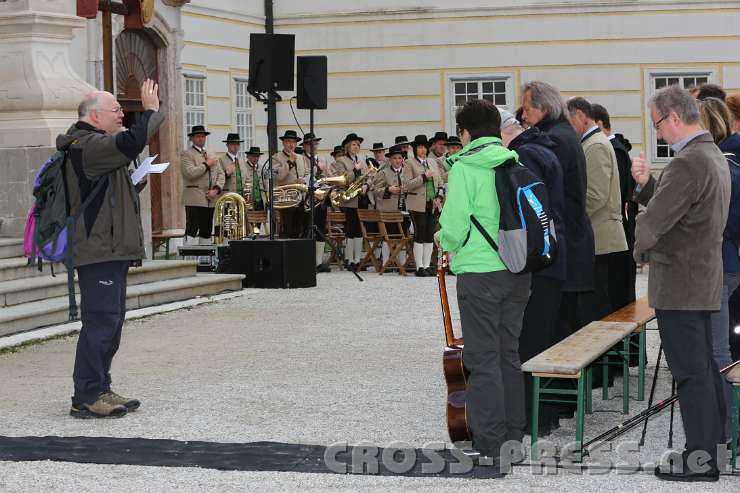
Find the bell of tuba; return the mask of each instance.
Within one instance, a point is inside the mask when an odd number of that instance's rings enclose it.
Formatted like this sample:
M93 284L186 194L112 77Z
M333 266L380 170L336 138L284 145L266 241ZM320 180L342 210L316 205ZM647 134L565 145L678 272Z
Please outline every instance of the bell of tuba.
M216 240L216 244L223 244L227 241L244 239L247 233L246 216L247 204L244 198L238 194L233 192L229 192L220 196L217 200L214 206L214 223L217 233Z

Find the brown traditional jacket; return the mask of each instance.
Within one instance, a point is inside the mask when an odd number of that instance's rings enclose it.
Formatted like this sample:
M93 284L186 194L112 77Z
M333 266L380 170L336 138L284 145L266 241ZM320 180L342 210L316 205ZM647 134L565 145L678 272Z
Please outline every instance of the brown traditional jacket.
M192 145L190 148L183 151L181 155L181 172L183 176L183 190L182 199L185 206L210 207L214 207L216 199L209 201L206 195L210 189L215 188L222 191L225 180L225 175L222 168L219 163L208 169L206 162L206 151L201 152Z

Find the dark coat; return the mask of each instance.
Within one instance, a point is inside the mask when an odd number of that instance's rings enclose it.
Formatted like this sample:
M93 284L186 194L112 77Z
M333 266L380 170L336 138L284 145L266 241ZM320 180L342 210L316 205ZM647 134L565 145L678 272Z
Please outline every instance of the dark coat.
M562 281L566 280L567 273L566 269L567 247L566 232L563 217L565 205L563 178L563 173L559 162L553 151L555 144L547 135L541 132L538 128L534 127L525 131L509 143L509 149L516 151L519 156L519 162L537 175L544 183L547 189L550 208L549 213L554 222L556 238L559 248L553 265L534 274L536 276L551 277Z
M564 195L565 199L564 218L567 253L567 279L563 287L563 291L573 292L593 290L594 264L594 239L591 224L586 212L586 190L587 186L586 169L586 159L579 138L565 117L556 120L545 118L535 126L542 131L557 145L552 149L558 159L563 171Z
M725 272L740 272L740 183L740 134L736 133L723 140L719 145L720 150L724 153L730 154L728 162L731 179L731 195L728 219L726 227L723 235L723 263Z
M113 261L140 261L145 255L138 194L131 180L128 168L130 164L142 151L163 121L162 113L145 111L137 122L128 130L112 135L80 121L71 126L66 133L57 137L57 149L69 148L69 156L66 163L66 177L70 214L75 215L85 200L100 180L106 180L77 222L74 234L74 266L78 266Z
M621 134L614 134L611 143L614 149L618 164L620 178L621 208L624 229L629 251L632 252L634 247L634 239L635 221L639 207L637 203L632 200L634 191L636 184L632 176L631 171L632 162L629 153L632 148L631 143Z
M650 306L664 310L719 310L723 283L722 244L730 200L730 179L727 161L708 133L704 133L691 140L666 166L657 180L651 178L638 195L638 201L648 208L637 217L634 255L636 260L647 254L650 267L649 272L648 295Z

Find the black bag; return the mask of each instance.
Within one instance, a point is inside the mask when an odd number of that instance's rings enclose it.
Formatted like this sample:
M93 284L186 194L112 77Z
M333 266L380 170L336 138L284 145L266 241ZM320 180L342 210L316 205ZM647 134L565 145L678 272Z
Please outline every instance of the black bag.
M497 253L508 270L513 273L535 272L552 264L557 253L557 241L553 221L550 215L549 199L545 185L535 174L512 158L494 169L496 189L500 212L498 245L475 217L471 215L472 222Z

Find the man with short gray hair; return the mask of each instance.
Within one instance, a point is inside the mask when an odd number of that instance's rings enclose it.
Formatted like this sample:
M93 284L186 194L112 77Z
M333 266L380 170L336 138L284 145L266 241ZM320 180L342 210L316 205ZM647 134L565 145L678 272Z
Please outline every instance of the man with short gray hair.
M657 92L650 102L651 117L658 137L669 143L676 154L657 180L652 177L643 153L633 160L632 174L638 184L637 201L648 208L636 220L635 260L641 261L646 256L650 264L648 291L649 303L655 310L663 347L670 370L676 380L682 420L686 436L686 449L676 470L666 471L656 468L655 475L661 479L679 481L716 481L719 477L717 447L725 441L723 429L726 417L721 375L713 357L710 312L719 310L723 280L722 248L723 232L727 221L730 197L730 177L726 160L708 132L701 127L697 104L689 92L677 86L670 86Z

